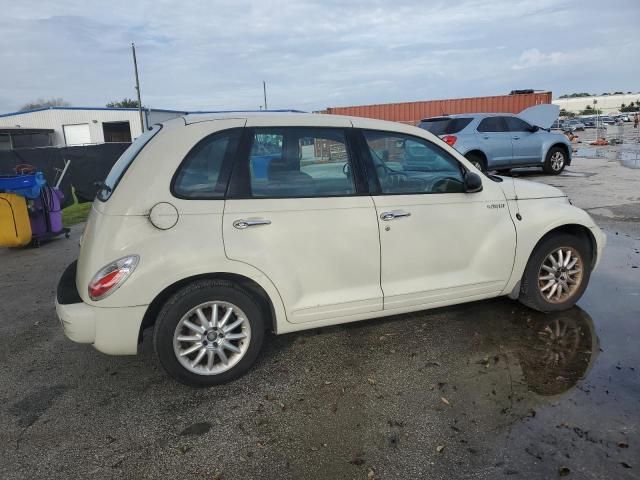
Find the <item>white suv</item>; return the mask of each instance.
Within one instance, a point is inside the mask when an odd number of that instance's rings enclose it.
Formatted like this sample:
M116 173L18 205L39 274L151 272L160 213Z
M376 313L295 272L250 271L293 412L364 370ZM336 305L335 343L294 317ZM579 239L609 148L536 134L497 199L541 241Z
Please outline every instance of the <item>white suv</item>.
M284 333L506 295L541 311L566 310L580 298L599 259L606 238L587 213L571 205L564 193L548 185L483 175L460 154L428 131L396 123L329 115L257 113L222 116L186 116L156 126L136 140L116 163L97 195L82 238L79 259L65 271L58 287L56 308L68 338L110 354L136 354L143 330L154 326L154 347L165 370L179 381L198 386L218 384L240 376L255 362L267 330Z

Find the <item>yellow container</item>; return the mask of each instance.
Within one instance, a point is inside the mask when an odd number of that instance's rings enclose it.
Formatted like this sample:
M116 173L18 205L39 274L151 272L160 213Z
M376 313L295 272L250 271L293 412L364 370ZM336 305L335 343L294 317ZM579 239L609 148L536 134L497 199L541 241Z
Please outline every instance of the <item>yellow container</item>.
M23 246L30 243L32 235L26 201L24 197L13 194L6 194L0 194L0 246L13 247Z

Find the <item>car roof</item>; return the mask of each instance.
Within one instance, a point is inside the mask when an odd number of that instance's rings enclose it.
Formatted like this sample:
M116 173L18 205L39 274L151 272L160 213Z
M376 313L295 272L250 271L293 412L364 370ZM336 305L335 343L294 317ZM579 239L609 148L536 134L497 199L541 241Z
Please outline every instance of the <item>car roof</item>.
M444 115L425 118L420 121L423 121L439 119L444 119L467 118L480 119L489 117L502 116L518 116L512 113L489 112L491 113L476 113L458 114Z

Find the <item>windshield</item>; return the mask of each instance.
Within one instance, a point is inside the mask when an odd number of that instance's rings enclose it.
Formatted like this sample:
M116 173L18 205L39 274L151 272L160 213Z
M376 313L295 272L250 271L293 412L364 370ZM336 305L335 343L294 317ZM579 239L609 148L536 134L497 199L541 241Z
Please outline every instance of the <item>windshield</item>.
M434 118L422 120L422 121L418 126L436 135L440 135L453 134L457 133L466 127L472 120L472 118L458 118L442 117L440 118Z
M123 153L116 162L110 171L105 181L99 187L97 194L99 200L104 202L108 200L127 169L139 153L144 147L157 133L162 127L162 125L155 125L138 137Z

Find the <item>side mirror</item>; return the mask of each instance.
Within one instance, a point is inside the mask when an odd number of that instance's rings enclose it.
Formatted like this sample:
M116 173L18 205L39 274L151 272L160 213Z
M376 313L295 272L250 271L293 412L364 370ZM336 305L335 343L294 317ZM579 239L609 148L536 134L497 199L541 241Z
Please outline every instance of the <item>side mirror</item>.
M482 191L483 187L482 185L482 181L481 177L477 174L473 172L467 172L464 177L464 185L466 193L474 193Z
M530 130L531 133L534 133L540 130L540 127L536 126L538 125L535 125L531 126L529 130Z

